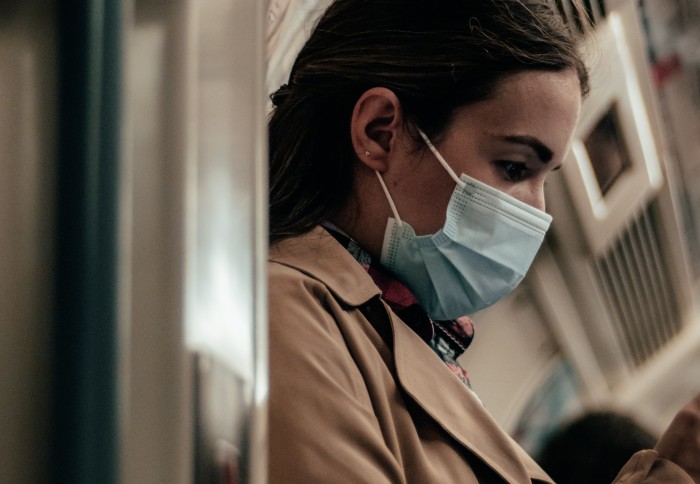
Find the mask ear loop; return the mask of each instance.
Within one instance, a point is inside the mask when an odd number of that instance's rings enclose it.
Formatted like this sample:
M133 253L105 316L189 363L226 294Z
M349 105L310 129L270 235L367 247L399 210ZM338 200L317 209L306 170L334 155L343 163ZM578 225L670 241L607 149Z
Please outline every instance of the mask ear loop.
M382 187L388 201L393 214L399 226L399 227L403 227L403 223L399 215L392 197L391 196L381 174L375 169L375 174L376 174Z
M442 165L455 182L460 188L464 188L467 184L459 178L435 147L425 133L419 128L417 128L419 133L428 147L437 159Z

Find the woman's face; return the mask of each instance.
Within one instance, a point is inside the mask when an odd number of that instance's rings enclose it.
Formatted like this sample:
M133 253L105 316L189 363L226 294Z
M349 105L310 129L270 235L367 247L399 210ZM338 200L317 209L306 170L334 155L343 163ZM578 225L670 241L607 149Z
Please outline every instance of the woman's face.
M548 174L560 167L569 147L579 115L581 100L579 80L573 69L559 72L530 71L517 74L505 79L490 99L460 109L436 147L457 174L464 173L541 210L545 209L544 184ZM444 223L447 205L455 184L429 150L414 150L406 172L392 181L397 188L400 184L405 196L396 202L399 212L419 235L435 233Z

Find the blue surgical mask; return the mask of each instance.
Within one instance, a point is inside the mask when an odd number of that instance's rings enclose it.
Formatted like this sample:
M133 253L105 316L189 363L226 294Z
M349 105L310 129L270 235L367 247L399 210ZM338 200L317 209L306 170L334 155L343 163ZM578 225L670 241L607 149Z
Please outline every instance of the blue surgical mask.
M381 263L407 285L429 316L436 320L448 320L471 314L493 304L513 291L522 280L540 247L551 221L550 215L464 174L458 177L423 132L418 131L430 149L457 184L449 202L444 227L432 235L417 236L413 228L400 218L392 198L380 174L376 172L391 207L394 217L388 220L382 247Z

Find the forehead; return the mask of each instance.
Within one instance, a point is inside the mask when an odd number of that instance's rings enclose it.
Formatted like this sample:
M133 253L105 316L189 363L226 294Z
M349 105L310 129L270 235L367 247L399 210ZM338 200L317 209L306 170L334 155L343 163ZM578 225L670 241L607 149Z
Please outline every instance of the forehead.
M578 120L581 102L581 91L578 77L574 70L552 71L527 71L510 76L502 81L489 99L461 108L455 115L451 128L452 135L465 136L477 135L481 136L500 137L517 135L534 137L540 140L554 152L556 157L563 157Z

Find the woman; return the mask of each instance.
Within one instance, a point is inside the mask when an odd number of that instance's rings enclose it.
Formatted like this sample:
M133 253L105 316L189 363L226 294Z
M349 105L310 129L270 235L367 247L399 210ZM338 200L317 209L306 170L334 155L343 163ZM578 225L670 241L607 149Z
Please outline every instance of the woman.
M326 10L294 64L289 83L273 95L274 111L270 120L270 482L551 482L547 475L498 427L469 388L467 375L456 361L474 334L469 314L491 305L514 289L528 269L552 219L544 212L543 183L550 172L559 168L568 150L588 83L586 69L576 49L577 39L545 1L491 0L337 0ZM639 456L620 475L623 480L642 470L687 474L652 452Z

